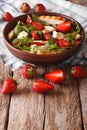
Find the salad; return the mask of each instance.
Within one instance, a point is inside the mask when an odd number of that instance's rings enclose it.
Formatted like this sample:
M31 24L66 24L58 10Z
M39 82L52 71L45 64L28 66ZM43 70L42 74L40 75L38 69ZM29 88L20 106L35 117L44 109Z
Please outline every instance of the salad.
M11 45L16 48L23 51L30 53L39 54L51 54L60 53L65 51L74 47L80 43L81 36L81 32L79 24L77 22L73 21L63 18L63 16L50 16L44 15L38 16L34 14L30 15L32 16L28 15L27 15L24 22L22 21L18 21L15 27L9 32L8 36L8 40L9 40Z

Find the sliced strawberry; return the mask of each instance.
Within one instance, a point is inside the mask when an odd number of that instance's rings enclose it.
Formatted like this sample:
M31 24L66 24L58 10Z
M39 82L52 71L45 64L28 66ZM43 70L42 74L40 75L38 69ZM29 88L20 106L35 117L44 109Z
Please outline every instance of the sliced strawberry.
M30 44L30 46L36 44L38 46L40 46L45 45L41 42L37 42L39 41L35 42L37 41L33 42Z
M31 24L32 20L30 16L28 15L27 14L26 20L26 24Z
M44 25L42 23L33 21L32 24L32 26L34 26L36 30L43 30L44 29Z
M36 31L33 31L31 34L32 38L34 38L34 40L40 40L40 38Z
M43 36L45 40L48 40L53 36L49 33L44 33Z
M65 33L70 31L72 26L72 22L70 21L66 21L66 22L56 25L56 30L60 31L61 32Z
M68 47L72 46L72 43L66 40L60 39L58 39L58 45L61 47Z

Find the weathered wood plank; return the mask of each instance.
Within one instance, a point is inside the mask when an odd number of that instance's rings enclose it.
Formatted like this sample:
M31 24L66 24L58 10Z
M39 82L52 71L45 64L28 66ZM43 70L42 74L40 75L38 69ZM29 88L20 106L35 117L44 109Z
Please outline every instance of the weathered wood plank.
M67 0L72 2L78 4L80 4L84 6L87 6L87 0Z
M72 78L71 77L69 74L67 69L65 69L66 71L66 78L65 82L61 85L55 85L55 89L49 93L45 95L45 123L44 130L82 130L81 114L79 102L79 98L78 85L76 81ZM54 69L54 67L48 68L49 71L51 71L57 68L57 65Z
M44 114L44 96L43 94L39 94L32 91L31 87L33 83L33 80L24 79L21 75L21 68L17 70L14 73L14 74L13 78L17 80L18 82L18 87L16 92L12 95L11 100L9 116L8 129L9 130L43 130ZM43 74L45 70L43 67L39 67L38 69L38 66L36 70L36 74L35 79L37 75L37 78L42 78Z
M4 95L0 93L0 130L6 130L8 119L9 103L10 103L10 95ZM0 89L1 89L3 81L9 77L10 77L10 72L9 67L5 66L4 66L2 62L0 62Z
M81 100L82 113L83 119L84 130L87 130L87 75L86 77L80 80L79 81L80 96ZM85 65L85 68L87 72L87 65Z

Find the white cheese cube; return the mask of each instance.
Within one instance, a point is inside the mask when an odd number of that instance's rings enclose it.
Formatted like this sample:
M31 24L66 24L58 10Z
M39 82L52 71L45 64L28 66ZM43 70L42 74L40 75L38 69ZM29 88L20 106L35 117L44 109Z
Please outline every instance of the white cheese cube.
M55 38L57 38L57 32L55 31L53 31L52 37Z
M28 33L24 31L20 32L18 36L17 37L17 38L21 38L29 36L28 35Z

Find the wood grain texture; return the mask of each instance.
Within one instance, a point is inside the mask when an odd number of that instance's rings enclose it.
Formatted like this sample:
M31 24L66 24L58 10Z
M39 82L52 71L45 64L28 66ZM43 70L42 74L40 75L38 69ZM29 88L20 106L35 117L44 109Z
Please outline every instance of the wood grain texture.
M8 119L9 107L10 99L10 95L4 95L0 93L0 130L6 130L7 126ZM8 67L3 65L2 61L1 63L0 61L0 90L2 87L2 85L5 79L8 79L6 78L10 77L10 71Z
M82 130L81 115L80 111L79 98L78 86L77 82L73 79L71 77L67 72L67 68L66 71L66 78L65 82L61 85L55 85L55 87L54 91L51 92L45 95L45 123L44 130ZM53 67L47 69L50 71L51 71L55 69L56 69L56 67L51 68Z
M87 6L87 0L67 0L72 2L78 4L85 6Z
M83 118L84 130L87 130L87 75L86 77L80 80L79 83L80 94L81 102L82 114ZM87 71L87 67L84 67L86 71ZM86 64L86 66L87 66L87 65Z
M17 91L13 94L11 98L10 109L9 115L8 130L43 130L44 114L44 95L42 94L38 94L34 92L33 92L32 88L31 88L34 81L23 78L21 74L21 68L19 69L14 72L14 76L13 76L18 82L18 87ZM37 67L36 72L37 78L41 78L45 70L45 69L41 67L42 68L38 67L40 68ZM36 75L35 78L34 80L36 79Z

